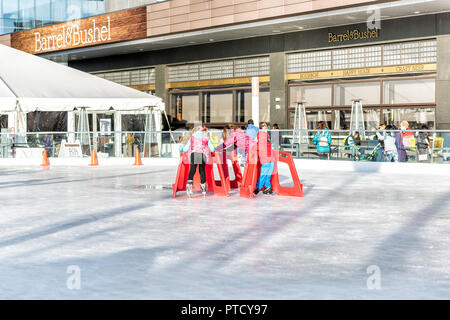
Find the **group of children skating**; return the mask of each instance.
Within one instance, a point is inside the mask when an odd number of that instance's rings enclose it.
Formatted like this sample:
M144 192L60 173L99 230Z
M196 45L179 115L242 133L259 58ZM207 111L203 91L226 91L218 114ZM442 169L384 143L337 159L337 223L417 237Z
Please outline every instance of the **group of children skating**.
M190 164L189 174L186 186L187 194L190 198L193 194L193 179L198 167L200 178L200 183L201 193L205 196L207 192L206 169L206 164L209 162L212 152L219 151L227 152L236 151L241 153L243 157L243 165L245 166L249 152L256 147L257 155L258 159L261 164L261 173L254 191L255 196L261 191L265 194L273 194L271 183L271 177L274 171L276 158L271 145L268 132L264 130L260 131L258 127L254 126L253 120L249 120L245 131L231 124L224 129L223 139L223 143L214 148L208 133L206 126L202 125L194 128L191 135L184 146L180 150L187 153Z

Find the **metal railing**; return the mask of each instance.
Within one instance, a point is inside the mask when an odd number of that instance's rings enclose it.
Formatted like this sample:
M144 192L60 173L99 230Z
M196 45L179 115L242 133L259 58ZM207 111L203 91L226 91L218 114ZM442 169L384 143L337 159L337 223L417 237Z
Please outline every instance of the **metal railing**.
M32 132L19 134L3 129L0 135L0 158L16 158L41 157L44 148L50 157L90 157L93 149L99 157L133 157L137 147L142 157L178 157L180 147L184 145L190 135L190 131L154 131L150 132L136 131L86 132ZM450 130L409 130L406 135L404 151L409 162L450 163ZM331 137L331 143L325 157L331 160L342 161L385 161L383 143L379 141L374 131L366 131L356 144L348 144L350 132L346 130L329 130ZM306 159L320 159L317 146L313 142L318 130L272 130L268 132L274 149L290 152L295 158ZM219 130L210 130L209 134L213 145L217 146L223 142L223 132ZM421 145L418 147L416 143L419 134L427 136L428 146ZM400 131L390 130L392 135L400 134ZM425 160L423 154L428 155Z

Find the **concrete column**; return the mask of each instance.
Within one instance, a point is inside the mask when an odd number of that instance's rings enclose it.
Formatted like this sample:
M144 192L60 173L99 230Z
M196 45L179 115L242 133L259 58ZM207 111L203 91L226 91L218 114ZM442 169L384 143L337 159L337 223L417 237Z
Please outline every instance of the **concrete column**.
M286 65L286 57L284 53L271 53L270 56L270 124L278 123L281 129L287 129L288 106L287 97Z
M446 130L450 129L450 35L446 35L437 37L437 71L436 94L436 128L442 130Z
M166 106L166 112L171 115L171 110L168 109L169 105L169 100L167 87L168 81L168 69L166 65L157 65L155 68L155 95L158 97L162 98Z

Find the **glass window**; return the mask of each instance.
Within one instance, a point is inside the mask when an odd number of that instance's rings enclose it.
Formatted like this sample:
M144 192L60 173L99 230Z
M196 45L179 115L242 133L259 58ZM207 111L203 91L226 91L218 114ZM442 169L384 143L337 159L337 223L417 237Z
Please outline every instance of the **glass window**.
M27 132L56 132L67 131L67 112L43 112L37 111L35 112L31 112L27 114Z
M52 12L51 15L52 19L52 23L58 23L66 21L67 17L67 13L69 12L68 8L66 6L66 1L53 1L52 4L51 8Z
M66 17L66 21L69 21L82 18L82 1L80 0L67 0L67 6Z
M383 109L383 122L386 124L397 125L395 126L400 127L400 123L405 120L408 121L410 129L418 128L419 125L425 124L431 129L433 129L435 125L435 108L410 108L406 109L400 108L396 109L392 108L393 109Z
M144 131L145 129L145 125L146 115L144 114L122 114L121 118L122 126L122 131Z
M334 104L338 106L348 105L352 104L351 99L362 99L363 105L372 104L380 104L380 82L364 82L362 83L355 83L335 84L335 95Z
M41 27L47 25L51 22L51 11L50 0L36 0L36 27Z
M332 112L330 111L326 111L322 110L318 111L306 110L306 114L307 122L308 129L312 129L312 130L316 129L319 122L325 121L327 124L328 128L331 128L332 122Z
M331 85L313 85L309 86L292 86L290 89L290 107L294 109L296 102L306 100L307 106L331 106L332 99L331 95Z
M250 90L239 90L236 92L235 111L235 122L246 122L252 118L252 95ZM270 123L270 93L269 89L261 89L259 97L259 122L266 122Z
M233 121L232 115L233 107L233 96L231 91L225 91L227 92L207 93L203 93L203 103L202 108L203 122L208 123L228 123Z
M368 130L376 130L380 124L380 110L370 109L364 109L363 112L365 129Z
M30 29L34 27L35 20L34 9L34 0L20 0L19 5L19 15L16 27L21 29L22 30Z
M252 98L251 91L247 90L238 90L236 93L235 100L236 98L235 105L235 117L234 121L237 122L244 122L252 117Z
M182 120L186 120L188 123L192 123L200 121L199 114L199 98L198 94L193 94L195 95L185 95L181 96L181 116Z
M0 129L4 129L8 128L8 115L0 115Z
M385 81L383 87L384 100L384 104L397 104L420 103L435 103L435 79L415 79L413 80L401 80Z
M335 130L348 130L350 127L351 114L351 110L335 110L333 116L334 116L332 129Z
M18 30L15 29L16 26L16 22L18 18L18 1L3 1L2 3L3 7L2 18L3 24L2 33L11 33Z

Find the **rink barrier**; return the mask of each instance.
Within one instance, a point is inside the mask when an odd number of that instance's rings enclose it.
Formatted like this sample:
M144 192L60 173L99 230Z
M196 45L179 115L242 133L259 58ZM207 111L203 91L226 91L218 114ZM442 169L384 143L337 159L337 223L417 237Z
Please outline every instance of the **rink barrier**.
M213 152L205 167L207 190L218 196L228 196L230 190L229 185L226 181L221 160L218 153ZM186 191L186 184L187 184L190 167L189 153L181 152L180 159L178 166L175 182L172 186L173 188L173 197L176 197L177 192L182 191ZM200 176L198 168L197 169L193 179L193 191L200 191ZM214 165L217 168L220 180L216 181L214 175Z
M289 153L281 151L273 151L276 153L276 157L277 161L275 163L274 173L271 179L272 188L277 195L284 196L289 196L302 197L304 196L303 191L303 186L300 181L298 174L292 155ZM291 187L281 186L280 184L278 172L279 172L278 167L278 162L285 163L289 166L290 173L294 185Z
M272 190L274 191L276 195L283 196L304 197L303 186L300 181L294 161L291 154L286 152L276 150L272 150L276 159L273 173L271 179ZM249 153L244 172L243 182L240 191L240 197L253 198L254 196L253 192L256 188L256 186L261 170L261 164L257 154L256 147L249 152ZM294 184L292 187L281 186L280 184L278 172L278 162L286 163L289 167L292 180Z
M242 183L242 173L239 164L237 160L237 156L236 152L232 152L228 156L227 151L223 150L219 152L215 151L217 155L218 153L222 163L223 171L225 176L225 180L230 189L239 189ZM234 178L235 179L231 180L229 172L229 168L228 161L226 160L231 160L232 165L232 169L234 173Z
M253 191L255 190L257 181L259 176L261 165L258 159L256 149L252 149L247 156L247 159L242 180L242 184L239 192L241 197L252 198L254 197Z

